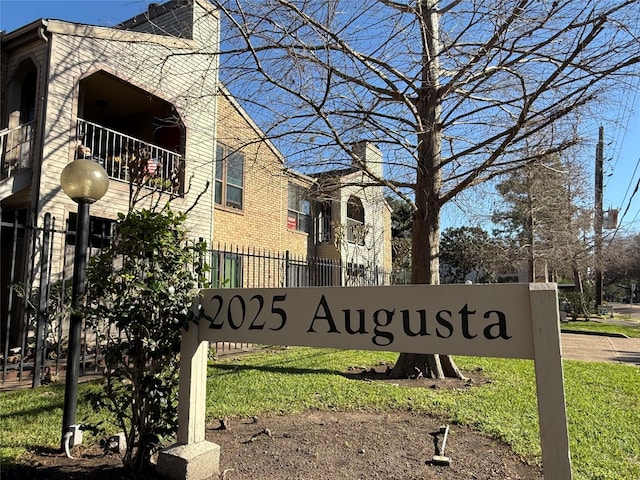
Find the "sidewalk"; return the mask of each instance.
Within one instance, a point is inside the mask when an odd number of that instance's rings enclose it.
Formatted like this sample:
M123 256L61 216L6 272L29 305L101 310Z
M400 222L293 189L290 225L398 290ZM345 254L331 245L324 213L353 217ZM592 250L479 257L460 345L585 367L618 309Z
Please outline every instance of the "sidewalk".
M562 349L564 359L600 362L610 362L640 366L640 338L628 338L613 336L563 332L561 336ZM637 326L640 319L640 305L634 304L610 303L609 308L616 314L617 318L604 317L591 319L599 322L632 326Z
M563 359L599 362L612 362L640 366L640 338L626 338L574 333L562 333L561 336Z

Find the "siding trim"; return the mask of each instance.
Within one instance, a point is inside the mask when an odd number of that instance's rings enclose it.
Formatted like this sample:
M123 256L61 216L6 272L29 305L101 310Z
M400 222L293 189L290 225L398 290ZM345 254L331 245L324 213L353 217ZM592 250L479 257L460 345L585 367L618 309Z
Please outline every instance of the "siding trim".
M55 34L86 37L98 39L136 43L150 43L165 46L174 49L180 49L195 50L197 47L197 42L191 40L152 34L143 32L120 30L109 27L103 27L79 24L55 20L47 20L46 24L47 31Z

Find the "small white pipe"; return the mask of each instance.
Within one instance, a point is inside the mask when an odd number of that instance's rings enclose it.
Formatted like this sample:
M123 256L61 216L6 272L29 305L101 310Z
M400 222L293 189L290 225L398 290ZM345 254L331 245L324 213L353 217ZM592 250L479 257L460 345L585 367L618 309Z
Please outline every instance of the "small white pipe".
M76 458L72 456L70 452L70 448L69 444L73 436L73 432L66 432L64 435L64 440L63 442L66 456L71 459L75 459Z

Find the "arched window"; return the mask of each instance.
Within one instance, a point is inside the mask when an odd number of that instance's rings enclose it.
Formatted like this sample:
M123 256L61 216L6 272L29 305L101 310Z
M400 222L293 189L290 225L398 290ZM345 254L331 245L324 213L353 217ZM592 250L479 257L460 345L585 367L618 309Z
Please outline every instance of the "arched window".
M347 205L347 241L350 243L355 243L359 245L364 245L366 233L365 226L365 217L364 208L360 199L355 196L350 196Z

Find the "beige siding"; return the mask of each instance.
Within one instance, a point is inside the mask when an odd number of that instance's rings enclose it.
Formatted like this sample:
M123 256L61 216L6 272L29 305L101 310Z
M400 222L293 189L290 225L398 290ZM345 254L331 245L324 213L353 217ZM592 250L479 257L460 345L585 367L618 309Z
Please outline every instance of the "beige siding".
M192 207L187 223L191 236L211 239L212 223L213 133L215 129L215 88L217 77L217 60L205 55L189 55L167 56L170 52L162 43L151 41L151 36L142 34L143 41L135 41L136 34L123 35L112 29L82 27L82 35L73 34L74 29L53 25L55 31L71 32L54 34L50 40L52 50L42 178L40 212L50 211L57 217L64 217L67 211L76 208L59 190L59 178L62 168L73 159L78 103L79 81L84 77L100 70L104 70L173 104L186 125L186 178L189 189L185 196L172 202L173 209L184 210ZM117 212L125 212L128 204L128 185L113 180L106 196L92 207L92 214L116 219ZM217 20L210 16L210 38L217 38ZM190 49L174 49L173 53L190 54ZM206 70L209 76L193 75ZM157 198L149 201L148 207L157 202ZM161 198L160 205L166 200Z
M333 222L346 228L347 222L347 206L350 196L356 196L361 200L364 210L364 223L368 228L363 246L348 242L346 236L339 242L340 253L343 261L371 268L375 267L386 269L391 266L390 253L390 214L383 196L383 188L370 186L365 188L356 185L367 183L363 173L359 171L341 177L340 181L344 186L337 191L332 210Z

